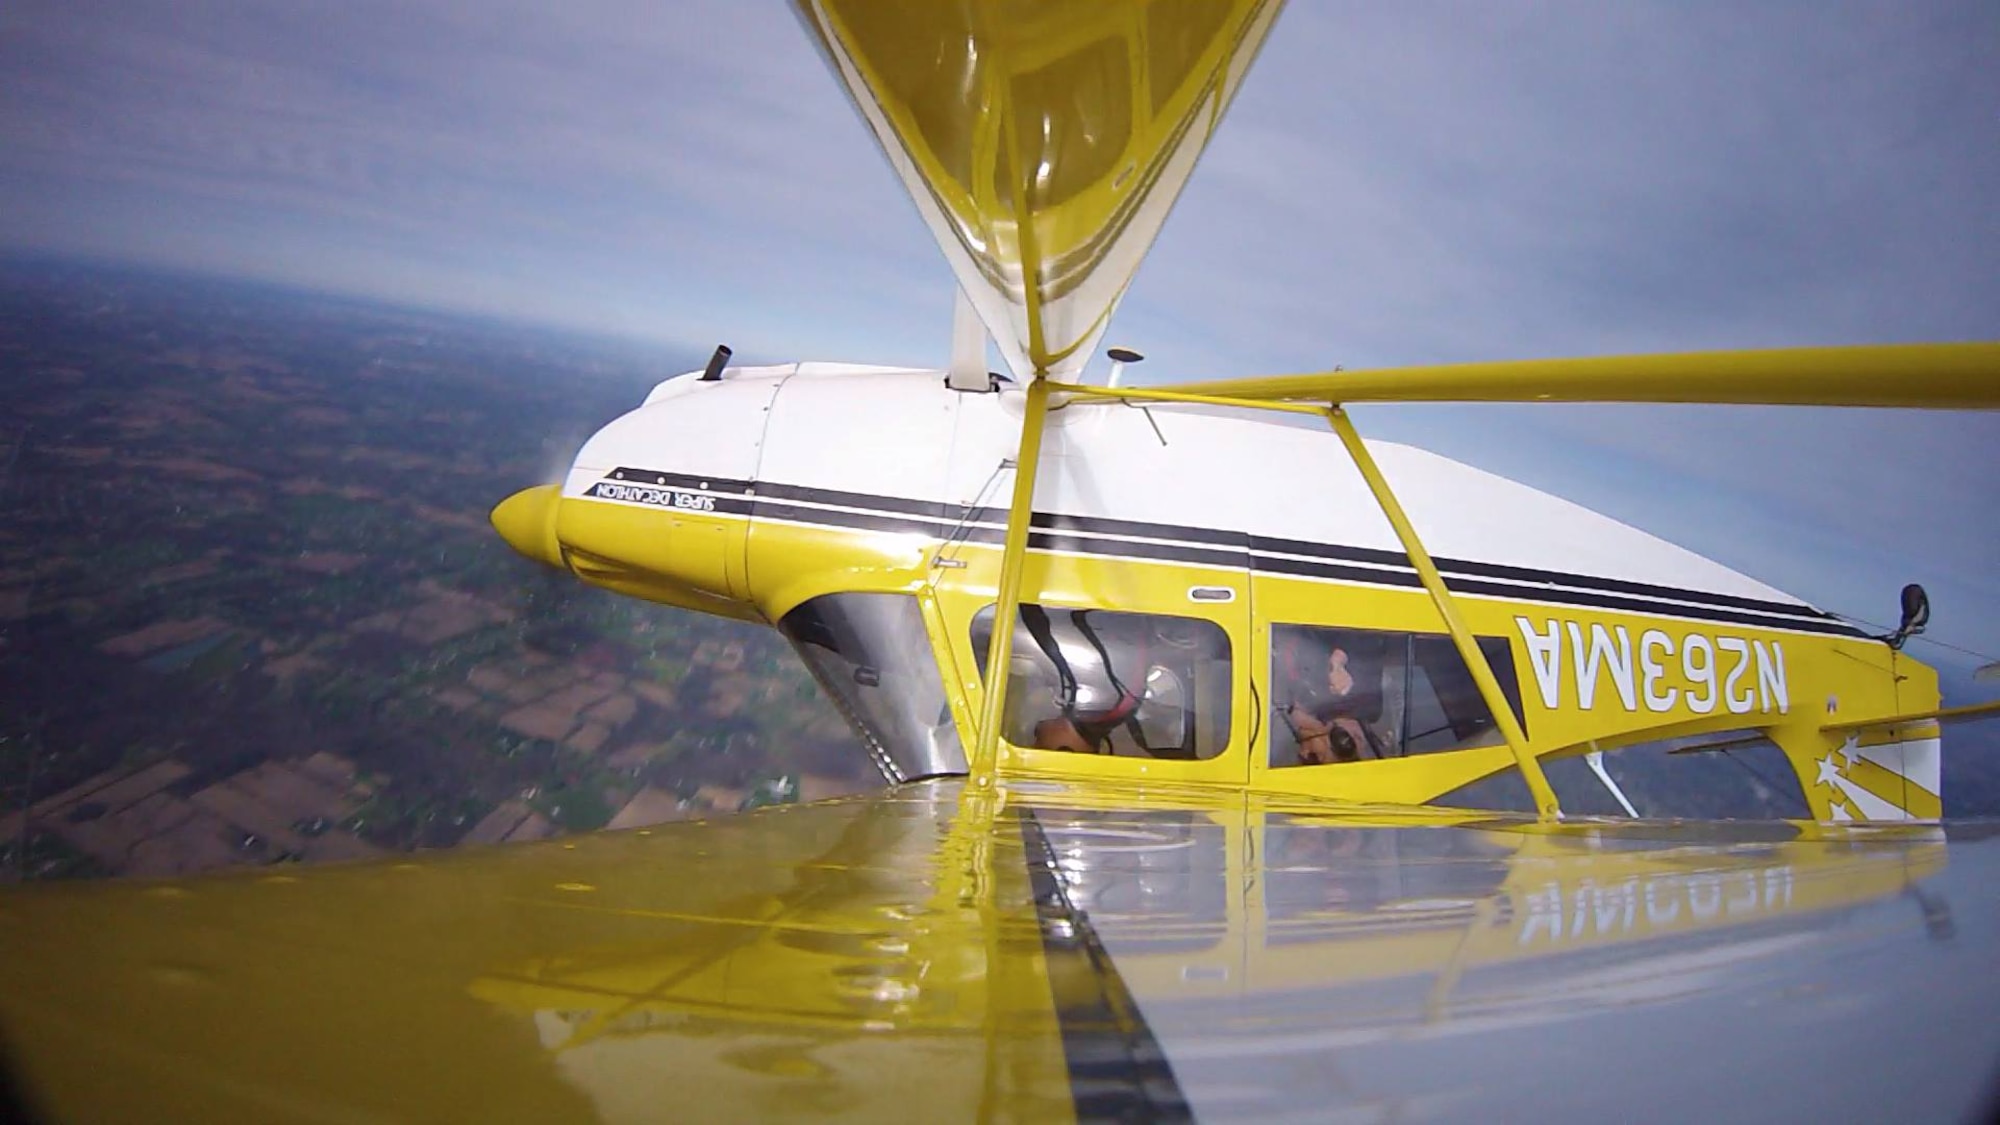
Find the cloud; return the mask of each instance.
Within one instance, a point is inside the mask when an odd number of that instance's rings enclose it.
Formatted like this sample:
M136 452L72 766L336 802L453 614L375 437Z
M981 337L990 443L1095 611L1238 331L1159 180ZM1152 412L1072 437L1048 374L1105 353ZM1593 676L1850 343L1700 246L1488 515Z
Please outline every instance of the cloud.
M8 242L175 260L188 254L183 232L198 232L208 265L308 282L325 281L309 254L271 254L272 245L326 248L337 284L360 282L367 271L416 272L416 282L486 276L474 289L501 311L606 328L600 302L616 292L676 323L654 334L709 335L743 308L789 296L793 308L852 305L853 284L826 285L827 261L901 305L927 272L948 317L942 267L843 97L783 8L729 4L559 6L485 3L203 4L154 2L97 9L29 3L0 45L0 182L23 204L0 232Z
M1990 335L2000 299L2000 218L1989 204L2000 184L2000 76L1990 64L1994 9L1977 5L1397 5L1295 5L1286 14L1132 295L1171 322L1193 317L1275 369L1489 357Z

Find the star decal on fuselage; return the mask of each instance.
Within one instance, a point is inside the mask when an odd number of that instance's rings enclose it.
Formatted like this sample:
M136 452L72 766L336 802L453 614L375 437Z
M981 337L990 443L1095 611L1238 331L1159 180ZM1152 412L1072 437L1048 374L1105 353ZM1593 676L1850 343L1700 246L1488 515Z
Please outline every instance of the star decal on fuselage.
M1816 760L1817 770L1816 785L1829 787L1832 791L1828 801L1830 818L1836 822L1849 822L1855 819L1854 810L1849 807L1845 785L1851 785L1845 771L1853 766L1855 759L1851 752L1852 739L1839 749L1828 753L1825 757Z

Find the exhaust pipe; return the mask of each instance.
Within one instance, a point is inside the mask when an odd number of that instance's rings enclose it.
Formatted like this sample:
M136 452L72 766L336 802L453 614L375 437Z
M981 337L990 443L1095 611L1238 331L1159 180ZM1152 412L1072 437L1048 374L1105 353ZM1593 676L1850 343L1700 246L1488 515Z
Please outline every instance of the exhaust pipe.
M705 382L715 382L720 380L729 360L733 354L732 349L723 344L718 344L699 380Z

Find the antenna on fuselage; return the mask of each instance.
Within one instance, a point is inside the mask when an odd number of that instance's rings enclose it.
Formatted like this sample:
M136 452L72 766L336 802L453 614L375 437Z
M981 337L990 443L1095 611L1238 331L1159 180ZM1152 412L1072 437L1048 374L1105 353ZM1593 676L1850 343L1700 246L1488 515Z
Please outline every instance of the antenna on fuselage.
M720 381L729 360L733 354L733 350L724 344L718 344L709 361L699 381L709 382Z
M1109 348L1106 354L1112 362L1106 380L1106 387L1115 387L1119 385L1124 368L1130 364L1135 364L1143 360L1144 356L1136 350L1123 347Z

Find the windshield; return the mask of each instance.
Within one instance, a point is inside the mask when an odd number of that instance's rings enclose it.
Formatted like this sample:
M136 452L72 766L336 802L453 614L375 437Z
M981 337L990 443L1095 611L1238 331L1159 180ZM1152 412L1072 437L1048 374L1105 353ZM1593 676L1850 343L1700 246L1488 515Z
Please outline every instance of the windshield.
M801 604L783 617L778 626L863 740L880 771L891 783L967 771L966 761L917 602L910 594L845 593L821 596Z

